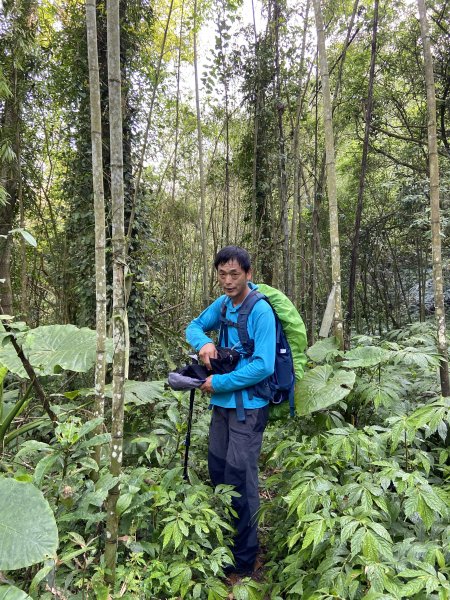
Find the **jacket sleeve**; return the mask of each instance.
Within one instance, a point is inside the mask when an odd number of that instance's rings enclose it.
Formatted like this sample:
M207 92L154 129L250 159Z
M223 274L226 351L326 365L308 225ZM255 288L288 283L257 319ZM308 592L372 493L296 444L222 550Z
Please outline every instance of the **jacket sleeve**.
M233 391L246 388L256 384L268 377L274 372L276 339L275 341L275 318L272 310L269 305L262 301L255 306L250 316L253 320L253 337L255 344L254 354L251 361L230 373L222 375L213 375L212 384L214 391L220 393ZM261 309L257 311L254 309L261 303Z
M206 343L214 343L210 337L206 335L206 332L219 330L220 326L220 320L221 306L226 296L222 296L217 299L196 318L192 320L186 329L186 341L198 352Z

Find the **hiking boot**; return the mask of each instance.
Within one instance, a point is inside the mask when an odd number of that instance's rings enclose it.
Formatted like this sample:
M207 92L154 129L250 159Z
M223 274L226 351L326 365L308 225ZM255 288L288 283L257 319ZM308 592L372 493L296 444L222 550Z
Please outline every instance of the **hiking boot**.
M240 578L251 577L254 571L253 569L246 568L233 565L229 564L231 565L227 565L222 569L225 576L228 577L232 575L236 575Z

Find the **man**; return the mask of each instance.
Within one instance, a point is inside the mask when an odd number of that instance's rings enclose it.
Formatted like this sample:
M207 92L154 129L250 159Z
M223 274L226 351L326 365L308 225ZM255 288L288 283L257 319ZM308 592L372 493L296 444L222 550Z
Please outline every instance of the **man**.
M232 484L241 496L234 499L233 504L237 514L233 551L235 566L230 565L226 572L242 575L252 575L258 549L256 514L259 508L258 475L258 462L263 435L268 415L268 399L263 383L274 371L275 353L275 318L270 305L264 301L258 301L249 314L247 326L250 339L254 340L254 350L251 356L241 354L235 369L231 373L209 376L201 387L202 391L211 394L212 415L209 435L208 468L213 485ZM210 369L210 360L218 357L216 347L206 332L220 330L221 316L227 320L226 335L221 336L221 345L228 345L239 352L243 352L236 327L239 312L247 296L255 286L251 282L251 263L248 251L236 246L227 246L218 252L214 262L218 277L218 281L224 293L188 325L186 332L187 340L196 350L205 366ZM222 315L222 307L225 302L226 313Z

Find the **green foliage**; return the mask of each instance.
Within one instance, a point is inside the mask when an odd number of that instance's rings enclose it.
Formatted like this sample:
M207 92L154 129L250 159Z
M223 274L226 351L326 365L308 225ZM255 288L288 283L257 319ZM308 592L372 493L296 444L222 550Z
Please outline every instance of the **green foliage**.
M57 325L43 326L32 329L27 329L16 336L21 345L25 355L38 375L51 375L58 374L65 370L83 373L91 369L95 363L96 349L96 332L87 328L80 329L71 324L67 325ZM14 348L9 342L9 334L0 332L3 342L0 352L0 365L7 367L9 371L18 375L22 378L29 378ZM107 339L107 346L109 350L108 360L111 360L112 341Z
M0 585L0 600L31 600L31 597L21 590L14 586L10 585Z
M117 506L121 519L118 572L118 587L126 586L129 598L151 597L164 599L181 597L212 598L227 598L227 588L219 579L223 566L231 561L229 546L233 530L231 523L233 490L225 485L214 490L199 480L191 464L189 485L183 480L181 462L183 451L181 443L186 431L187 394L162 395L162 385L157 382L129 382L128 429L125 433L125 468L120 481L121 491ZM43 585L49 581L69 595L81 589L100 598L107 594L102 567L97 561L100 543L98 532L105 519L103 505L109 490L119 481L110 475L105 463L107 458L106 445L110 440L109 434L92 435L101 423L100 419L84 420L70 414L70 398L64 406L58 409L59 423L48 442L29 439L21 442L15 454L4 462L16 477L40 487L51 505L58 523L60 542L57 564L46 563L33 579L29 593L38 598ZM199 436L205 439L206 429L203 421L208 412L197 407L197 419L192 432L193 454L201 451ZM91 456L92 447L103 443L102 462L100 470ZM90 477L91 472L98 472L95 483Z
M42 492L30 483L20 482L10 478L0 478L0 570L12 570L24 568L54 556L58 545L58 531L53 513Z
M359 346L345 353L335 365L326 364L327 373L354 368L354 387L346 399L351 422L347 424L337 412L322 416L313 414L306 420L285 423L282 443L268 433L266 442L269 446L266 459L273 473L265 482L271 502L262 507L262 517L267 528L268 572L271 593L284 597L357 599L362 598L448 598L450 593L449 498L448 453L442 446L446 443L450 417L449 398L437 398L422 404L420 394L426 399L428 375L436 366L436 352L427 338L428 348L408 346L411 335L403 333L395 344L365 338L366 346ZM331 360L326 344L320 343L324 350L312 348L312 355L321 360ZM422 379L424 383L422 390L418 384Z
M334 370L329 364L322 366L318 366L306 372L302 380L296 384L296 410L299 415L306 415L325 408L340 401L349 394L353 386L356 377L354 372L341 369Z

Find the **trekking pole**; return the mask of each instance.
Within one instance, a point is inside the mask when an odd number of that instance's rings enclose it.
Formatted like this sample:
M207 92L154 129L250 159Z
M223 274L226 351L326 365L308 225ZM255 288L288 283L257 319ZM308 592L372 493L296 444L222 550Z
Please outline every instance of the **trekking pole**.
M190 404L189 409L188 424L185 442L185 451L184 462L183 477L185 481L189 482L188 471L188 459L190 443L191 434L191 430L193 415L194 404L195 394L195 389L190 389Z

